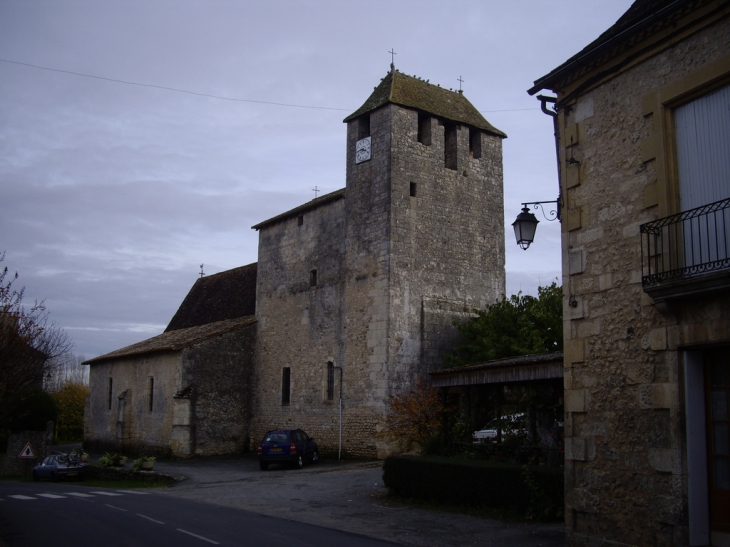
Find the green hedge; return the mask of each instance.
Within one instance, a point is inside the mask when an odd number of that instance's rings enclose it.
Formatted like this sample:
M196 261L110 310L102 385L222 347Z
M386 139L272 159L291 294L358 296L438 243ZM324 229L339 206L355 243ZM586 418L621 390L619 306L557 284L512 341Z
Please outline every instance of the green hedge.
M475 460L430 456L417 457L391 456L385 460L383 482L394 494L441 504L482 506L506 508L520 513L550 518L562 515L564 500L563 469L558 467L528 466L498 462L491 460Z

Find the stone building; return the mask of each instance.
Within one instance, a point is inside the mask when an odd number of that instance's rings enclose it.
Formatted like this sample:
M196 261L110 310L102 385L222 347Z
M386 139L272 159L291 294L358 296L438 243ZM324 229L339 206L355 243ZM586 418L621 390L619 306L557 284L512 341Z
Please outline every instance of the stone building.
M506 136L488 123L460 92L450 91L392 69L363 105L347 119L347 161L346 188L254 226L259 232L257 304L258 330L255 430L262 432L274 425L298 424L329 447L338 444L340 385L343 399L343 444L351 454L384 455L389 448L380 445L375 435L385 410L385 400L396 388L409 384L416 376L434 369L455 334L452 321L496 301L504 292L503 196L501 140Z
M388 396L438 366L443 351L457 335L451 322L496 301L504 292L504 264L502 140L506 135L488 123L462 94L404 74L392 67L361 108L347 118L347 160L346 187L255 225L260 240L255 293L255 323L245 323L233 338L256 335L244 349L253 355L253 374L241 376L240 397L251 409L244 427L254 443L271 427L301 426L325 448L339 448L342 429L342 448L352 455L383 456L390 450L376 438ZM111 414L104 378L111 377L110 366L138 382L126 396L137 397L135 413L145 413L145 380L155 374L139 355L153 355L148 348L132 346L91 361L92 415L106 417L89 421L89 435L97 436L98 427L105 427L107 438L113 438L116 417ZM207 392L193 381L183 382L188 352L199 346L196 338L174 352L166 338L215 324L207 321L178 322L174 318L166 333L145 343L155 343L155 354L181 365L166 365L165 393L156 398L167 408L166 426L157 429L155 443L165 443L174 428L178 403L174 393L194 383L198 398ZM189 418L188 452L202 451L199 413L208 414L198 401L197 410L184 411ZM115 383L114 397L128 384ZM142 425L128 427L128 431L143 431ZM203 360L197 374L206 374ZM210 297L200 297L203 309ZM249 371L245 358L239 365Z
M709 0L637 0L616 24L571 59L535 82L529 93L552 90L558 97L540 97L544 105L554 103L563 205L562 237L565 356L566 533L568 546L629 545L730 545L730 462L728 410L730 393L730 162L730 2Z
M87 361L90 366L90 392L85 409L85 445L92 448L163 454L170 453L181 456L216 454L241 450L248 445L256 331L255 300L256 263L198 279L163 334Z

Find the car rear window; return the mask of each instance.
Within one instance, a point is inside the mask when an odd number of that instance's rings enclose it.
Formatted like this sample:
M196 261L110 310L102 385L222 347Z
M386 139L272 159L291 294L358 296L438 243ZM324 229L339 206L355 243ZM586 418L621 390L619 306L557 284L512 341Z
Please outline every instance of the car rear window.
M284 433L273 433L265 436L264 442L274 442L272 443L288 442L288 435Z

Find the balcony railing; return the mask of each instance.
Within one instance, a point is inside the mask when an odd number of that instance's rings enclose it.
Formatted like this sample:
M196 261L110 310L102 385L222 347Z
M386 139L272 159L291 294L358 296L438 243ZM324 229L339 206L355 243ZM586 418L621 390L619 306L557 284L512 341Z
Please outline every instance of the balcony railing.
M648 286L667 281L683 279L702 274L730 268L730 198L706 205L641 225L640 229L642 242L642 286Z

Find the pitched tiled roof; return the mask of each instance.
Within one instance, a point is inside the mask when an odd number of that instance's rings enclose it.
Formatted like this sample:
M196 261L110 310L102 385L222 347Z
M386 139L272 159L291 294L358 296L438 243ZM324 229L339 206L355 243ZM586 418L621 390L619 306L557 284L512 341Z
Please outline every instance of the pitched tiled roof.
M197 326L219 321L255 315L257 262L249 265L236 268L198 279L191 289L167 327L165 332Z
M292 217L297 216L305 212L316 208L345 197L345 188L321 196L295 208L252 226L252 229L258 230L270 225Z
M535 81L528 93L532 95L544 89L551 89L572 74L589 69L593 64L600 65L613 55L613 52L620 52L623 46L643 37L660 31L666 28L672 28L678 18L704 5L712 3L714 0L635 0L629 9L620 17L618 21L582 50L548 74Z
M461 92L448 90L415 77L406 75L393 69L386 76L360 108L343 120L347 122L361 115L374 110L388 103L392 103L411 108L417 109L447 120L466 124L472 126L501 137L506 137L506 134L491 125L467 99Z
M177 351L206 340L254 324L257 320L255 316L247 316L215 322L193 327L169 331L154 337L95 358L87 360L83 364L94 364L114 359L164 351Z

